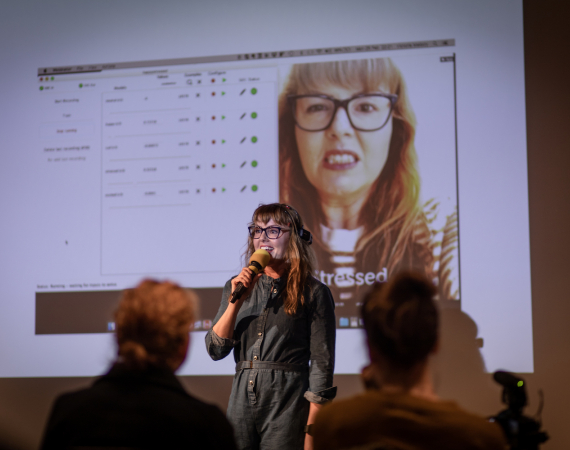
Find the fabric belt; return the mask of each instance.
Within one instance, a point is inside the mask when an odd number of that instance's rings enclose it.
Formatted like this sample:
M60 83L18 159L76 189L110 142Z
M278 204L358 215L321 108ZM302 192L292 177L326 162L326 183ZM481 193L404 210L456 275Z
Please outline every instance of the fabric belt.
M241 361L236 364L236 372L246 369L266 369L288 371L303 372L308 371L308 365L275 362L263 361Z

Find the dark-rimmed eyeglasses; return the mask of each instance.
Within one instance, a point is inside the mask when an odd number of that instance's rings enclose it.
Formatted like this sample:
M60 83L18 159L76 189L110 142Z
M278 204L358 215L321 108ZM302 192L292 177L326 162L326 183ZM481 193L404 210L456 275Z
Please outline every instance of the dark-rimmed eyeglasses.
M264 228L257 226L248 226L249 235L254 239L259 239L264 231L268 239L274 240L279 238L285 233L291 230L288 228L283 228L276 226L272 226Z
M348 99L341 100L325 95L317 94L295 95L288 95L288 99L296 125L303 130L313 132L322 131L330 127L333 122L339 108L344 107L351 125L355 130L364 131L375 131L385 127L391 115L398 96L394 94L374 93L356 95Z

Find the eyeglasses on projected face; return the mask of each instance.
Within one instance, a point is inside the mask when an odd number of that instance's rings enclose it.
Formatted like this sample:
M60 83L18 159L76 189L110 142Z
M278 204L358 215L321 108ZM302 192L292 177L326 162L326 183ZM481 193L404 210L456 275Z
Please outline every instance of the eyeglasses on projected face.
M333 122L339 108L344 108L346 112L351 125L357 131L378 131L386 125L391 115L398 96L394 94L374 93L356 95L348 99L341 100L325 95L318 94L292 95L287 96L295 122L300 129L311 132L322 131L330 127Z
M259 239L264 231L268 239L274 240L279 238L286 232L290 231L290 229L276 226L272 226L265 228L257 226L249 226L248 228L250 236L254 239Z

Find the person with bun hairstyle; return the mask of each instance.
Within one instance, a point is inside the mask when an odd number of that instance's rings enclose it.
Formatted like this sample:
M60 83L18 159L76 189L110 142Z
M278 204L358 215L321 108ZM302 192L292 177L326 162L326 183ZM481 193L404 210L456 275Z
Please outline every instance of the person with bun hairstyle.
M317 417L313 431L316 450L364 449L419 450L505 450L506 442L500 426L463 410L453 402L440 400L435 392L430 373L430 356L438 351L438 312L434 299L437 290L424 276L413 273L400 273L384 284L377 284L365 298L362 307L362 316L367 339L370 364L366 371L366 384L374 387L357 396L324 407Z
M193 294L170 282L159 282L147 279L141 282L136 288L125 290L115 315L116 336L118 356L109 371L88 388L62 395L56 400L47 424L41 448L45 450L69 448L168 448L235 449L232 427L218 407L201 402L188 394L174 374L187 357L190 328L194 321L195 298Z
M227 414L234 427L238 449L313 449L312 435L306 434L306 425L311 425L318 410L337 395L333 380L335 348L335 326L334 303L329 288L314 277L314 256L310 246L311 237L297 211L289 205L275 203L260 206L255 210L250 224L245 261L249 261L255 251L264 250L270 253L271 257L265 269L256 275L247 267L225 284L220 307L214 321L214 327L206 334L206 348L213 361L225 358L233 349L236 368ZM240 282L247 288L244 293L234 304L229 300Z

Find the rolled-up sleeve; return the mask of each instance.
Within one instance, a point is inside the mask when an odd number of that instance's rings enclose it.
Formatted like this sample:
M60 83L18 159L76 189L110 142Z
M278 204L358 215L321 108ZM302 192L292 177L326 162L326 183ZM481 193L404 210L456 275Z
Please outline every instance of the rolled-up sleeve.
M334 301L328 286L320 285L315 289L314 298L311 304L310 347L309 389L305 392L304 397L312 403L322 404L332 400L336 396L337 388L332 386L333 381L335 350L336 324L334 309Z
M239 342L238 340L230 339L221 337L214 332L213 328L208 331L205 338L206 348L211 358L216 361L225 358ZM226 310L228 303L229 293L231 289L231 281L228 281L225 286L222 295L220 307L213 322L213 326L217 323Z

